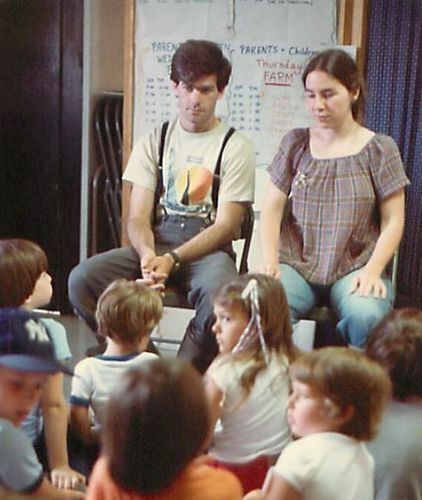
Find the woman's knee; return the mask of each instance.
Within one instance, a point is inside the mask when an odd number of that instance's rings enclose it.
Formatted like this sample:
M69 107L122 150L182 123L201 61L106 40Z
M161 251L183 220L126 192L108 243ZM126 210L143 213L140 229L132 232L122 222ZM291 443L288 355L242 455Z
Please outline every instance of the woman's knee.
M365 346L370 331L378 324L391 308L389 302L383 299L368 298L370 299L361 299L368 302L362 302L360 306L356 307L351 307L343 312L337 325L337 329L339 332L348 343L356 347L361 348Z

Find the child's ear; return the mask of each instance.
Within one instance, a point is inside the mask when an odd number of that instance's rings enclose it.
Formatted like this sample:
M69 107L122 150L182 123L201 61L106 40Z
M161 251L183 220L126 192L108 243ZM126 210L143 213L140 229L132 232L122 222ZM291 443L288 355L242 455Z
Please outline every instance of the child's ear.
M354 407L350 404L342 408L341 408L335 404L331 403L331 404L327 405L325 411L325 415L334 419L339 419L342 424L346 422L353 416L354 412Z
M31 306L31 302L33 294L32 294L28 296L25 300L22 305L24 307L29 307Z
M353 416L355 411L354 407L350 404L341 409L337 408L338 413L337 414L337 415L342 422L342 424L344 424L350 420Z

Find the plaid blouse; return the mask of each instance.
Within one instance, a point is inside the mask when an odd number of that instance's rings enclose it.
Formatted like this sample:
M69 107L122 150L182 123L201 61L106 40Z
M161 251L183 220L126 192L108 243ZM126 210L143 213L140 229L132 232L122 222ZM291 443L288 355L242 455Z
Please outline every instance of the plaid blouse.
M379 202L405 187L409 182L405 174L399 151L393 139L385 135L375 134L358 154L330 159L316 159L312 157L309 146L309 129L293 129L282 138L279 150L268 169L272 182L283 192L289 196L279 241L279 261L291 265L308 281L315 284L331 284L352 271L363 267L370 258L380 233L379 214Z

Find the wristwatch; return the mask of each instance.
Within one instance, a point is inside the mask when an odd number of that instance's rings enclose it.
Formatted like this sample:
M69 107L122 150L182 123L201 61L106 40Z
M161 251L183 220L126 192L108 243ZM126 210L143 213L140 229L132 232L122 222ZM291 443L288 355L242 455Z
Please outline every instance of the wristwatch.
M181 264L180 258L179 258L178 254L174 251L170 251L169 250L168 255L170 255L174 262L173 267L173 268L177 270L180 268Z

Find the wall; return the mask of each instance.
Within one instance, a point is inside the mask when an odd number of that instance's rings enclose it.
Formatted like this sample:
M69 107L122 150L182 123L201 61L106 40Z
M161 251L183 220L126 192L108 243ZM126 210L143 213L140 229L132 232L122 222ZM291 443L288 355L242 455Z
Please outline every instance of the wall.
M88 254L90 235L90 204L92 175L97 165L95 150L95 141L93 131L93 115L96 102L101 93L109 91L123 91L124 17L123 1L119 0L85 0L84 5L84 80L83 103L82 163L81 206L81 222L80 257L82 261Z

